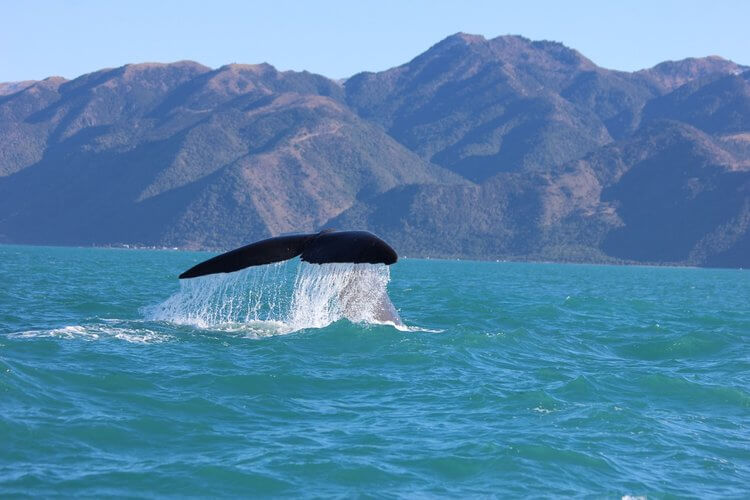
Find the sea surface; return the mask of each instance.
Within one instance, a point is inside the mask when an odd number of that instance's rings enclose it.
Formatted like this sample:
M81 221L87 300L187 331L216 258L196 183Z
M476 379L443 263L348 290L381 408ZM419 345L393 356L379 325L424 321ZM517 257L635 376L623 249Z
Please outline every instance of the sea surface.
M211 254L174 251L0 246L0 497L259 497L550 497L554 496L747 498L750 494L750 271L737 270L418 260L404 259L393 266L314 266L296 261L180 283L175 276ZM403 323L384 324L370 304L385 298L385 288Z

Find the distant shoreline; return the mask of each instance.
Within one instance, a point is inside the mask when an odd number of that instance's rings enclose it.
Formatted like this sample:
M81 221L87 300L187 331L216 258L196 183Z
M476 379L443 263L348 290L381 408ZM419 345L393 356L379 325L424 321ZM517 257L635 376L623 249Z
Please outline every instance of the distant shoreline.
M602 260L598 261L594 260L549 260L526 257L477 258L420 256L400 255L399 260L425 260L488 263L514 263L547 264L636 267L659 268L700 269L711 269L746 270L741 267L722 267L700 266L670 262L666 263L652 262L620 261L614 258L610 261ZM229 248L210 248L192 249L181 247L155 246L128 244L106 245L74 245L11 243L0 243L0 247L31 247L54 248L65 248L115 250L138 250L204 253L220 253L230 250Z

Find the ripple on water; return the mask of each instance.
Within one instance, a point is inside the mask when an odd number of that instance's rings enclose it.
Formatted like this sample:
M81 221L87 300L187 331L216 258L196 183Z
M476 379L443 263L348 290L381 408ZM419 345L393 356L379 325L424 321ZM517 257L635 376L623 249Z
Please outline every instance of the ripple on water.
M746 497L750 471L750 361L748 357L750 274L732 271L405 260L392 267L388 292L411 328L400 330L352 314L348 317L328 301L293 332L287 319L299 263L259 271L278 275L290 288L266 289L260 315L247 317L250 292L256 293L251 272L228 289L231 281L215 281L216 300L204 318L219 318L201 325L148 315L144 306L163 303L183 290L174 276L206 256L187 253L0 246L3 280L0 295L0 496L247 496L524 497L553 496Z

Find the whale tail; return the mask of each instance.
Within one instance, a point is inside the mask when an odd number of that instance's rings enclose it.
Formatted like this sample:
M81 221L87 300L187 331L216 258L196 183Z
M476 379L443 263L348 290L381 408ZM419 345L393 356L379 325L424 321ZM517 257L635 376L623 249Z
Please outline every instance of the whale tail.
M279 262L300 256L303 261L316 264L331 263L362 263L391 265L397 261L397 254L385 241L366 231L345 231L339 232L328 230L317 233L288 235L261 240L214 257L198 264L179 275L180 279L193 278L211 274L233 272L249 267Z

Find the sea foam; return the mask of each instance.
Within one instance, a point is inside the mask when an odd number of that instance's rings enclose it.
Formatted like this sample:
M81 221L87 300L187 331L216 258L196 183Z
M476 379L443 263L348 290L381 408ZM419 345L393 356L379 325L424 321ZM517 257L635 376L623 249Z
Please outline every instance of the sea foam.
M83 325L70 325L58 328L31 330L9 333L9 338L25 339L36 338L56 338L70 340L79 340L92 341L109 338L113 338L132 343L146 344L163 342L171 339L171 336L144 328L137 328L96 324L87 324Z

